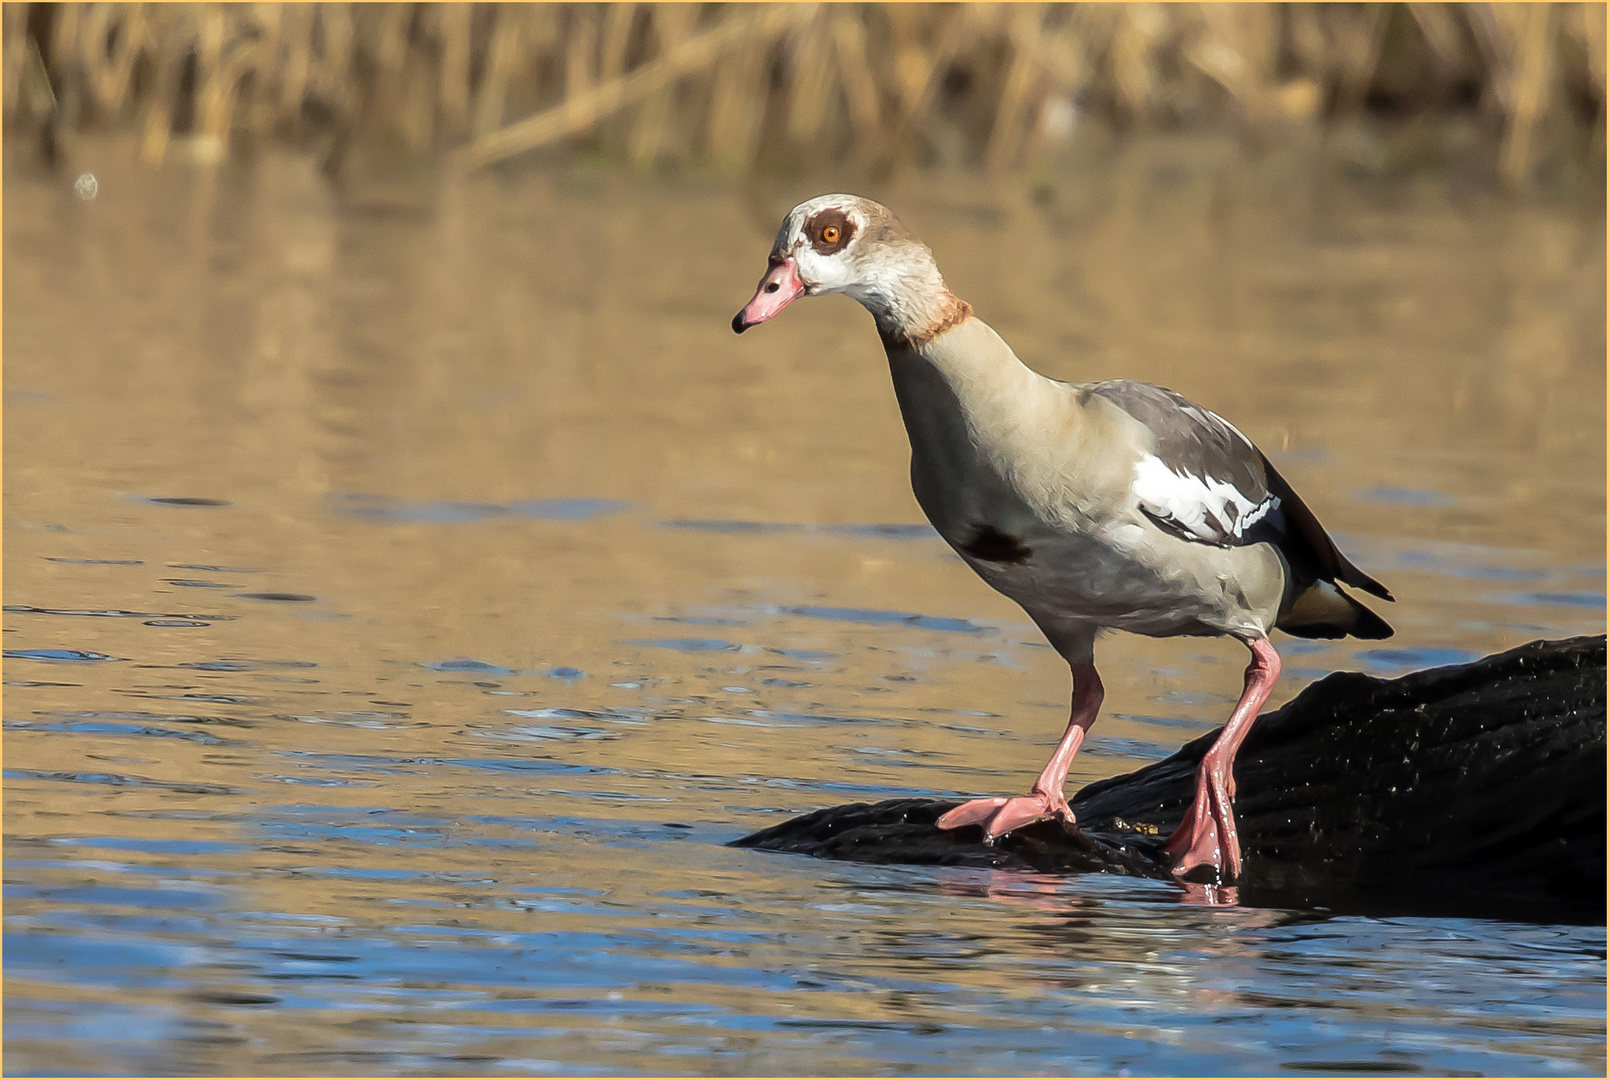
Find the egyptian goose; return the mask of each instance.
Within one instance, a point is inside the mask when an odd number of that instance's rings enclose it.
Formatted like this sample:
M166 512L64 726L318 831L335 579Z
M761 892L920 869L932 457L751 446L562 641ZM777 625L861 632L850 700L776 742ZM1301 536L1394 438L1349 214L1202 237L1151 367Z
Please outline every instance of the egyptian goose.
M939 533L986 582L1021 605L1072 669L1071 722L1028 795L973 799L940 817L940 829L982 824L986 842L1039 818L1075 819L1062 791L1070 765L1105 696L1092 657L1097 634L1107 628L1154 636L1223 635L1240 640L1252 653L1243 694L1198 770L1194 802L1164 846L1176 875L1233 882L1243 865L1232 810L1234 756L1280 675L1281 661L1267 636L1275 628L1303 637L1389 638L1391 626L1339 587L1342 583L1391 601L1388 589L1347 561L1307 507L1257 448L1229 422L1167 389L1124 379L1075 385L1044 377L1024 365L997 333L948 290L932 255L886 207L858 196L833 193L802 203L787 214L754 297L732 320L738 334L773 317L799 296L847 293L872 313L884 346L912 451L911 476L916 500Z

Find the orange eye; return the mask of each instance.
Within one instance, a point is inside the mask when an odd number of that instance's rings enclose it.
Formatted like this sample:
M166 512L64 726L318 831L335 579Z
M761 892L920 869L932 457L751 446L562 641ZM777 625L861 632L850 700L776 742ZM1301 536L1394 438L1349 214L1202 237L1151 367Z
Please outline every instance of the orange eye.
M823 241L829 244L835 243L839 240L841 233L840 228L834 225L829 225L824 228L822 232L822 237Z

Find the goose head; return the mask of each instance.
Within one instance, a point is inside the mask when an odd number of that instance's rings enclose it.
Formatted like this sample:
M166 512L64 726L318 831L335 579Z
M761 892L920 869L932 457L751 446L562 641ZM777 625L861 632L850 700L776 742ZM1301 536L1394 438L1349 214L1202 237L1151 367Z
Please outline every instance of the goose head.
M843 294L854 298L872 313L883 336L907 337L943 320L958 302L949 292L928 247L915 239L888 207L852 194L828 194L797 205L783 220L769 257L769 265L752 299L731 321L737 334L772 318L798 297Z

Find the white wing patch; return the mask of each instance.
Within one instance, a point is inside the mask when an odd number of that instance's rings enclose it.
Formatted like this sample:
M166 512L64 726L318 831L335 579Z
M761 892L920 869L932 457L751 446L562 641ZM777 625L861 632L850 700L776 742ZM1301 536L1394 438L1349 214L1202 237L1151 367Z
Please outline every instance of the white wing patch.
M1280 498L1270 493L1260 502L1254 502L1233 485L1210 477L1176 472L1155 455L1145 455L1136 465L1131 491L1143 511L1192 539L1219 545L1241 540L1245 532L1279 506Z

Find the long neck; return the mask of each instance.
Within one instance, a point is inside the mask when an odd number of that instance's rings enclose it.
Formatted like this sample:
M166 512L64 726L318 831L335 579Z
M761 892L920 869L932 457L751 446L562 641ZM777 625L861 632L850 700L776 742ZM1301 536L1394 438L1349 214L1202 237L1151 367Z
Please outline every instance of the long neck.
M945 468L970 469L978 454L988 459L1041 423L1054 385L1024 365L991 327L971 314L963 314L956 325L917 345L909 339L885 343L896 395L917 458L946 459Z
M844 290L872 313L885 347L891 350L898 348L921 349L947 331L963 323L971 314L970 305L956 297L947 287L928 248L913 241L887 251L866 270L866 281Z
M1017 416L1037 405L1051 383L1025 365L991 326L971 314L969 306L954 297L956 322L939 326L932 334L883 340L901 405L910 421L911 413L936 410L953 413L957 421L998 431L1017 426Z
M876 248L861 265L860 283L846 291L872 313L884 343L906 427L919 457L925 452L948 454L953 447L991 443L991 435L1018 428L1025 407L1031 411L1046 395L1047 381L1023 364L993 329L972 314L971 307L948 289L928 248L916 241Z
M966 543L981 521L1003 529L1055 512L1053 506L1062 491L1067 456L1081 446L1079 411L1071 409L1067 385L1043 377L1022 363L993 329L977 317L966 317L956 326L919 347L891 346L887 349L893 383L912 448L911 480L918 502L939 531L954 543Z

